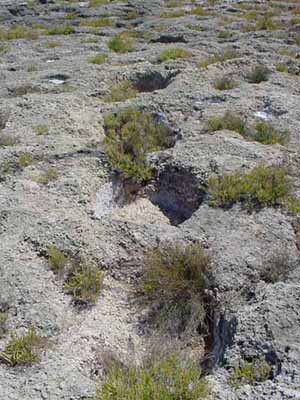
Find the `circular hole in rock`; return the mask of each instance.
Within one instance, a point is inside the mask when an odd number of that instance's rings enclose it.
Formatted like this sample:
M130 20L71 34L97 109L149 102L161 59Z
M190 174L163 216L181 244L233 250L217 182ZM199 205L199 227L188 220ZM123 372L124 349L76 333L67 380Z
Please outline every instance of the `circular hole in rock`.
M149 71L142 73L138 73L130 79L132 83L136 90L140 92L151 92L164 89L171 83L172 79L178 75L179 71L174 71L164 74L157 71Z
M195 174L191 171L178 166L167 165L159 174L155 189L149 196L151 202L159 207L163 214L167 216L171 224L176 226L182 223L191 217L194 212L200 207L205 195L205 191L200 184L198 179Z

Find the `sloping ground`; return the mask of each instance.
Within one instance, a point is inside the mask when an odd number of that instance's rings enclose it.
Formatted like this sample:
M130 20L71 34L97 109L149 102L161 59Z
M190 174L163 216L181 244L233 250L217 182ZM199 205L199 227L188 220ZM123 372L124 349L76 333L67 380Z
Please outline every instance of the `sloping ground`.
M261 164L287 166L293 193L299 195L300 108L299 51L300 35L300 6L297 1L160 1L94 2L0 0L0 311L7 313L6 332L0 339L0 351L4 350L12 331L22 332L32 326L50 338L50 343L39 364L28 367L13 367L0 363L0 400L77 400L92 397L102 377L102 368L98 353L111 351L128 366L143 359L154 335L145 324L145 311L135 299L135 288L142 269L144 250L165 242L202 242L213 258L216 306L205 350L202 337L177 339L201 357L205 353L210 362L205 362L214 400L265 400L300 399L300 311L299 216L279 207L248 212L239 203L228 209L211 207L207 190L208 179L211 175L247 171ZM150 156L149 161L157 173L156 180L143 190L143 196L127 204L118 183L113 179L102 141L104 137L104 115L128 106L135 106L156 114L179 133L174 147ZM90 260L105 271L104 288L95 306L81 310L73 306L71 296L64 293L61 281L52 273L45 255L53 244L68 254ZM265 144L248 140L230 128L208 133L206 128L208 119L227 111L238 113L249 125L266 121L282 131L289 130L289 140L283 144ZM240 363L266 359L273 372L264 380L236 387L229 382ZM114 102L106 101L113 85L128 79L139 89L136 97ZM124 31L129 32L126 41L132 41L132 51L120 53L108 49L111 38ZM178 47L191 53L189 57L160 62L161 51ZM259 64L269 68L268 80L252 84L248 78L250 71ZM271 282L265 278L266 266L275 272L285 264L287 270ZM212 55L228 53L229 49L236 52L235 57L204 64ZM216 81L225 76L236 83L228 90L219 90ZM8 38L4 33L19 25L19 38ZM63 26L74 27L69 31L50 35L52 28ZM101 53L108 58L98 65L93 58ZM90 22L110 18L103 28Z

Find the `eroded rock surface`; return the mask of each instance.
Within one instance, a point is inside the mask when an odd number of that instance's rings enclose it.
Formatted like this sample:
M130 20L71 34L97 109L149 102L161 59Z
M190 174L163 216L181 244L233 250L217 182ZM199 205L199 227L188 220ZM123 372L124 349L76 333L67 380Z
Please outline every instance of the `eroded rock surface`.
M223 400L273 400L300 399L300 306L299 219L282 208L270 208L249 212L238 204L228 210L211 207L206 184L212 175L248 171L258 165L287 165L294 193L299 195L300 105L299 56L299 5L296 1L178 1L177 7L168 7L168 1L156 0L107 1L102 5L91 2L0 0L0 311L7 313L7 331L21 331L33 325L52 340L37 366L12 368L0 362L0 400L77 400L91 398L103 375L97 354L110 350L127 365L138 363L146 355L150 340L148 330L143 327L143 311L134 296L136 283L141 273L144 250L165 242L203 242L214 263L214 295L217 304L210 332L209 363L204 363L212 389L212 398ZM128 202L115 182L103 145L105 114L130 106L136 106L157 115L178 134L174 147L149 155L149 161L156 173L153 181ZM83 310L77 310L48 265L46 253L53 244L68 254L89 260L105 271L104 289L96 306ZM208 119L228 111L237 112L250 125L258 121L268 121L278 128L289 131L289 143L269 145L247 140L238 133L225 129L213 133L206 130ZM232 372L243 359L250 362L262 357L267 360L272 369L272 375L265 381L234 387L229 383ZM119 102L110 103L104 100L115 84L126 80L132 81L138 92L135 97ZM127 30L133 37L133 52L117 53L109 50L108 44L113 36ZM266 65L270 73L268 80L257 84L249 83L249 71L258 64ZM175 47L191 52L191 57L159 62L161 51ZM268 271L279 259L285 259L288 270L274 282L265 278ZM10 40L1 33L17 25L27 29L32 35ZM236 57L203 66L203 60L230 49L237 52ZM216 90L215 81L225 75L231 76L238 85L229 90ZM51 29L64 25L74 27L70 34L47 35ZM108 17L112 22L103 27L87 23ZM108 55L106 61L100 65L91 61L98 54ZM266 15L273 20L261 28L255 23ZM4 349L10 334L0 335L0 352ZM171 18L166 14L184 10L178 17ZM25 155L30 162L22 164L20 156ZM10 138L8 143L1 142L1 135Z

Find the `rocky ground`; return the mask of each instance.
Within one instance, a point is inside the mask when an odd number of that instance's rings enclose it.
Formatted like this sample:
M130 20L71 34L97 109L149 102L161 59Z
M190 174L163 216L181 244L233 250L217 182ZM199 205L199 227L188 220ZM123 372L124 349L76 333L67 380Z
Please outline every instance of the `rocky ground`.
M249 170L262 163L270 165L287 164L296 196L300 188L299 172L300 128L300 6L298 1L182 1L144 0L93 2L0 0L0 35L15 25L27 27L28 37L11 40L3 36L0 45L0 311L7 313L6 332L0 339L0 350L4 349L11 331L22 332L32 325L52 341L38 365L16 368L0 363L0 398L4 400L75 400L91 398L102 376L99 354L104 351L114 352L125 364L139 362L147 352L151 335L144 325L145 311L135 299L135 282L141 272L144 251L159 243L180 241L186 243L201 241L212 256L214 268L216 306L206 355L211 361L207 372L214 400L267 400L300 399L300 218L280 208L267 208L250 213L238 204L227 210L210 207L206 189L210 175ZM146 189L142 196L125 205L111 170L102 144L104 114L131 105L158 114L178 134L175 146L160 153L151 154L149 161L159 172L155 185ZM49 247L53 245L67 253L89 260L105 271L104 289L95 306L85 309L76 308L49 267L46 255ZM289 143L269 145L247 140L235 132L223 129L212 134L205 129L207 119L229 110L239 113L250 124L256 121L267 121L289 132ZM262 357L272 367L272 376L261 382L236 388L230 385L230 375L241 360L253 361ZM109 103L103 100L113 85L126 79L144 84L144 89L133 99ZM109 50L108 41L123 30L134 34L133 52L119 53ZM269 284L260 277L266 265L277 267L278 259L290 266L283 277ZM247 73L259 63L270 70L269 80L256 84L248 82ZM192 52L191 57L159 62L159 56L163 50L176 47ZM234 49L238 56L203 67L203 62L211 55ZM238 84L230 90L217 90L213 82L224 76L230 76ZM75 27L71 34L47 35L48 30L63 25ZM105 27L94 27L82 22L104 18L111 18L112 23ZM268 12L278 26L270 23L260 29L255 23ZM100 65L92 63L91 58L105 53L108 59ZM202 347L200 339L187 344L192 349ZM198 6L205 7L203 15L191 12ZM149 89L149 77L157 83ZM168 15L184 9L177 17Z

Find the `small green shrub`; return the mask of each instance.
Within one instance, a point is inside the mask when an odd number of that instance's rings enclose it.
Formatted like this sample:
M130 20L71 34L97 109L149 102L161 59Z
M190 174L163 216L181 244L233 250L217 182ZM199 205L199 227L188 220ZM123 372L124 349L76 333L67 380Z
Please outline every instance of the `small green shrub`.
M33 160L32 156L31 155L27 153L24 153L20 155L19 158L18 163L19 161L19 165L21 168L25 168L31 164L32 164Z
M48 251L48 261L50 266L53 271L54 272L60 275L62 274L66 265L68 260L64 253L65 252L60 251L56 246L51 246Z
M202 326L203 330L207 328L205 324L206 309L205 290L210 286L210 259L199 244L193 244L185 246L177 244L176 245L151 250L145 254L145 269L141 282L142 286L141 291L146 294L153 305L150 317L150 322L163 331L168 331L173 335L180 334L185 332L195 333L197 327Z
M90 57L88 60L89 63L97 65L101 65L101 64L105 63L108 57L106 54L100 54L93 57Z
M108 158L112 167L121 173L124 178L129 178L139 183L148 181L152 176L152 172L146 161L147 153L153 152L168 147L170 139L170 130L164 125L160 123L156 123L152 115L148 113L145 113L133 108L127 108L116 114L111 114L106 117L104 123L104 127L106 135L104 142Z
M37 125L34 129L37 135L45 135L49 133L49 127L46 125Z
M169 356L168 358L161 360L149 362L148 364L139 368L131 367L127 369L117 366L113 366L109 372L106 381L98 391L95 400L167 400L199 400L208 398L210 392L208 382L203 378L201 378L201 372L196 362L179 360L177 356Z
M117 102L124 101L128 99L136 97L138 93L138 91L134 86L129 80L125 80L113 86L109 95L105 96L104 101L109 103L113 102Z
M226 129L237 132L238 133L242 135L244 135L246 131L246 124L242 118L238 115L232 112L228 111L222 116L218 116L210 118L207 123L206 128L208 131L212 132L220 130Z
M254 140L264 144L277 144L275 143L285 144L288 139L288 133L285 129L285 131L280 131L276 129L273 125L267 122L259 122L255 124L254 129L250 137Z
M94 304L97 300L103 287L103 275L101 271L96 267L91 265L85 264L75 264L73 268L66 279L64 284L64 288L65 292L72 295L75 303L84 304Z
M8 315L6 311L0 310L0 339L6 332L7 328L6 324L7 324Z
M232 375L229 380L229 382L233 387L238 388L243 385L255 385L256 383L266 381L272 377L272 368L264 359L259 359L253 362L244 361L240 366L235 368Z
M119 34L113 37L108 43L108 48L113 51L117 53L124 53L133 51L133 39L128 34L122 33L124 34Z
M203 8L204 7L199 6L195 8L190 11L191 16L192 15L201 16L206 16L210 14Z
M270 72L267 67L260 65L256 66L255 66L248 75L248 81L251 83L255 83L257 84L268 80L270 73Z
M296 214L300 213L300 197L288 196L284 204L287 211L292 214Z
M75 29L72 25L68 25L66 26L58 26L53 28L46 31L46 35L52 36L53 35L69 35L75 33Z
M176 297L186 296L192 293L198 293L202 290L207 287L207 273L209 269L210 261L208 257L201 246L192 244L184 247L179 245L167 247L166 249L157 249L149 251L146 255L145 260L145 273L143 279L143 283L144 291L149 294L153 294L160 296L162 291Z
M276 70L279 72L284 73L288 73L289 71L289 70L288 66L282 63L278 63L276 66Z
M243 175L239 172L221 177L213 178L209 178L209 191L212 197L211 205L220 207L229 208L234 204L240 202L248 209L267 207L275 207L281 205L289 192L289 185L287 179L287 174L285 169L280 167L260 165L249 172Z
M49 168L49 169L37 178L37 182L41 184L46 185L53 181L54 181L58 179L58 174L57 170L53 168Z
M162 52L161 53L159 56L159 61L161 62L165 62L171 60L179 59L188 58L192 57L193 54L189 51L179 48L170 48L172 49L167 49Z
M230 39L233 35L233 33L229 31L224 30L219 32L218 31L217 37L220 39L227 40L225 39Z
M45 344L45 339L36 334L35 330L31 328L27 333L21 336L17 336L14 332L12 335L11 339L3 352L0 352L0 360L6 363L10 366L30 365L36 363L40 361L40 357L39 353L41 349Z
M230 90L238 86L237 85L237 84L231 77L227 76L223 76L215 81L214 84L215 89L220 90Z

